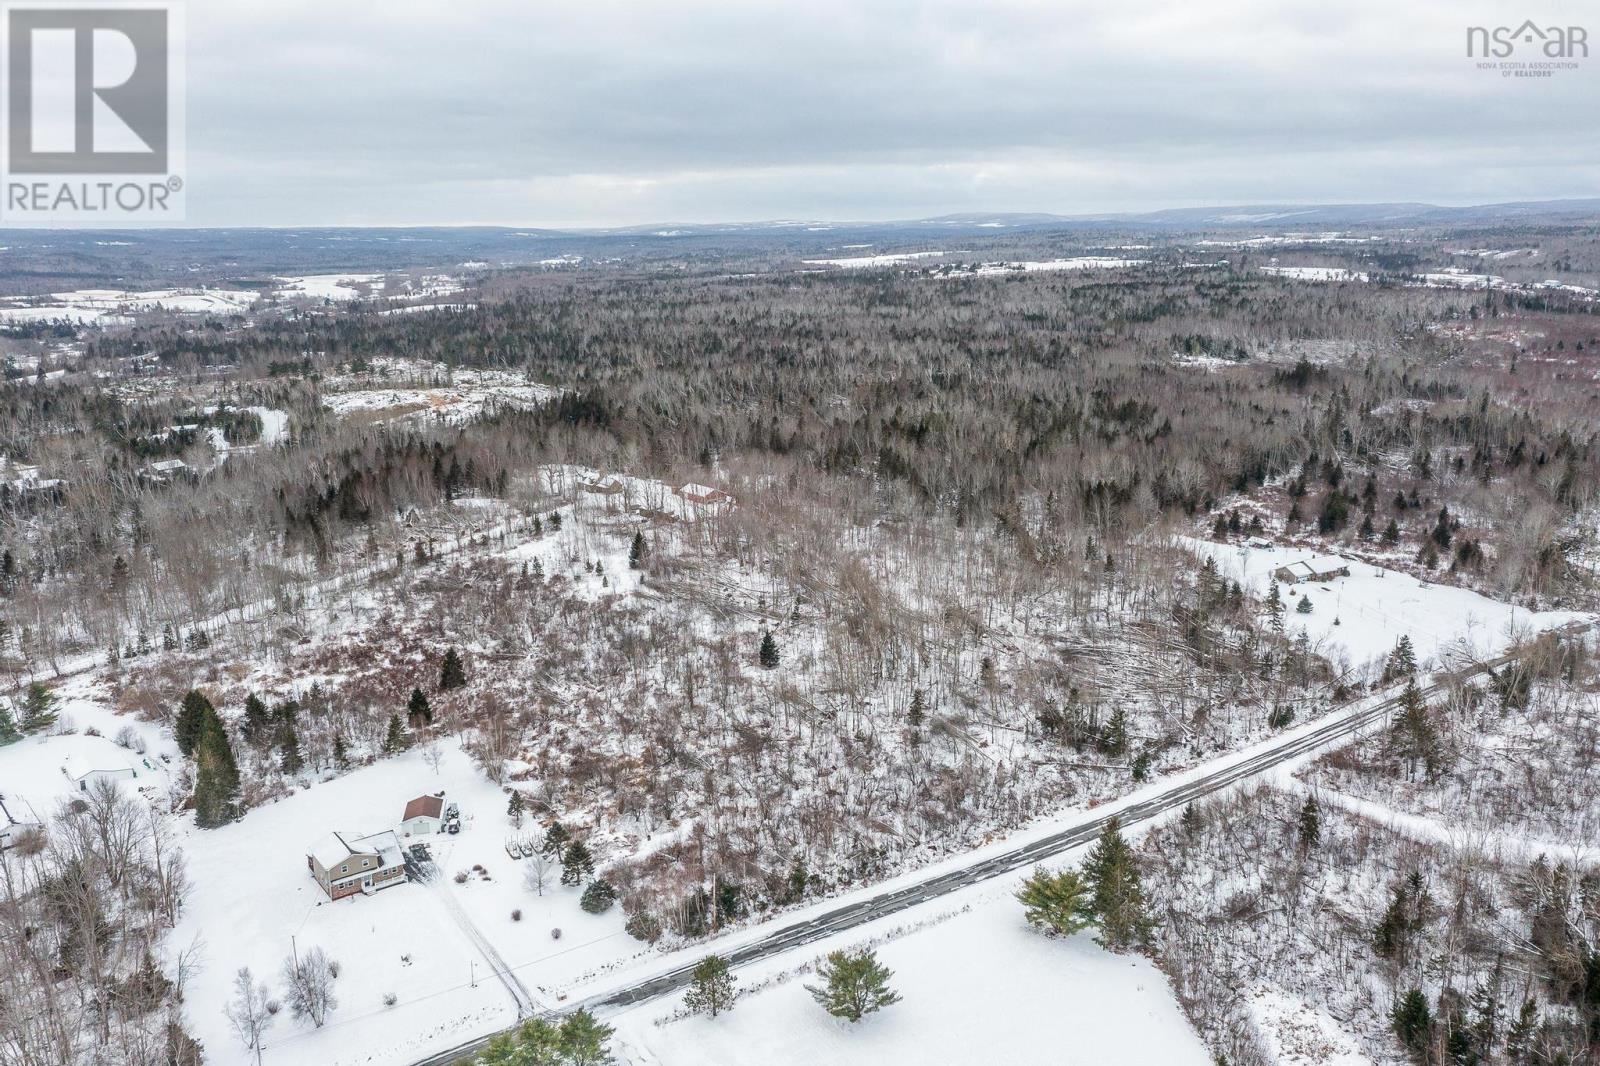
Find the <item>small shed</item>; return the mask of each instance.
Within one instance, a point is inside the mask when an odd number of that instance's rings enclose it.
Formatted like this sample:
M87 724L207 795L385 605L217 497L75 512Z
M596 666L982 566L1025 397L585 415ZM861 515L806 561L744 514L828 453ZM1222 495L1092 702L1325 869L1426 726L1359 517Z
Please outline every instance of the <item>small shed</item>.
M1273 575L1280 581L1292 584L1314 581L1324 581L1339 577L1348 577L1350 573L1348 561L1336 556L1320 556L1296 561L1278 568Z

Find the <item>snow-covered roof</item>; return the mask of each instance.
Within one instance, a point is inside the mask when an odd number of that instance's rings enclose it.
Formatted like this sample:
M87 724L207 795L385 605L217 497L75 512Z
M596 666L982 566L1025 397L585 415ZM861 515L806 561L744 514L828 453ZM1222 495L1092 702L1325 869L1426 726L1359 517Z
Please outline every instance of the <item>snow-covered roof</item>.
M167 472L185 468L187 464L182 459L170 459L156 462L149 464L149 470L157 472Z
M1348 568L1348 562L1337 556L1319 556L1303 560L1298 560L1287 564L1280 569L1286 570L1301 578L1311 578L1329 574Z
M62 770L73 780L80 781L93 773L111 773L120 774L137 773L132 765L112 752L96 751L93 757L80 750L67 752L62 761Z
M313 844L308 850L308 855L326 870L332 868L355 852L340 833L331 832Z
M362 852L376 852L380 859L380 866L389 867L403 864L404 860L401 846L397 833L392 830L385 830L353 841L352 846Z
M720 491L712 487L696 483L690 483L682 486L679 491L682 495L689 496L704 496L711 495Z
M381 867L401 865L404 861L398 836L393 830L388 830L359 837L332 831L309 847L307 854L325 870L330 870L353 855L378 854Z

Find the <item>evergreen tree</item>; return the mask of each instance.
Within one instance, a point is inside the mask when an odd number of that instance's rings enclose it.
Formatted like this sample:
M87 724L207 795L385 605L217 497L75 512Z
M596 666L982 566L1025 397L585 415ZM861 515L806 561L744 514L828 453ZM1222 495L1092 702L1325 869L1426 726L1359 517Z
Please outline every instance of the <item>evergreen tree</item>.
M1186 835L1192 837L1197 834L1202 827L1202 818L1194 803L1190 801L1184 807L1180 816L1180 826Z
M556 822L548 827L540 849L541 854L558 859L564 854L568 844L572 839L569 831L560 823Z
M20 740L23 735L15 723L7 706L0 705L0 747Z
M1312 613L1313 609L1312 603L1309 596L1302 596L1296 608L1297 613L1304 614Z
M892 972L878 962L873 951L864 949L854 952L841 950L830 953L817 972L824 984L804 986L829 1014L855 1023L868 1014L899 1001L900 997L887 986Z
M691 987L685 994L684 1005L691 1013L706 1014L714 1018L719 1014L732 1008L736 997L735 983L726 961L714 953L697 964L692 972Z
M1080 872L1068 869L1052 875L1041 867L1036 869L1015 896L1025 907L1025 918L1029 923L1063 936L1073 935L1093 923L1093 909L1089 890Z
M1426 997L1420 989L1412 988L1403 995L1391 1012L1391 1019L1394 1030L1402 1045L1420 1058L1424 1057L1431 1039L1432 1027L1432 1018Z
M771 631L765 630L760 645L758 658L761 666L767 669L772 669L778 667L780 660L780 652L776 641Z
M605 913L615 902L618 895L616 888L604 878L596 878L588 884L580 898L580 906L586 913L595 914Z
M270 737L271 716L265 703L254 692L247 696L245 704L241 732L245 740L256 745L262 744Z
M1320 842L1320 810L1314 795L1308 795L1300 811L1298 822L1298 839L1301 850L1309 850L1316 847Z
M924 692L920 687L913 691L911 704L907 714L907 724L914 738L920 735L920 731L926 720L926 705Z
M631 569L639 570L644 568L647 559L648 547L641 531L636 531L632 540L629 553L629 565Z
M303 767L303 760L299 744L297 731L292 723L285 725L280 738L280 766L283 772L290 775L297 774Z
M1408 635L1401 634L1387 661L1382 679L1386 682L1412 676L1416 670L1416 661L1414 649Z
M1406 762L1408 776L1414 776L1419 762L1429 780L1436 778L1444 764L1443 743L1423 696L1412 678L1401 696L1399 709L1390 727L1386 743L1389 754Z
M1284 629L1284 607L1278 585L1276 581L1272 581L1269 586L1269 590L1266 607L1268 615L1269 627L1276 633L1281 634Z
M1105 824L1100 837L1085 861L1083 875L1091 890L1092 907L1100 928L1100 942L1110 950L1119 951L1146 945L1153 932L1153 921L1148 914L1136 858L1120 832L1120 820L1114 816Z
M566 1066L599 1066L611 1062L609 1051L609 1040L614 1031L612 1027L599 1022L585 1009L581 1009L562 1021L560 1029L560 1047ZM552 526L556 525L559 513L552 515Z
M787 880L787 890L785 902L794 902L804 897L809 886L810 876L803 857L795 856Z
M184 697L174 725L174 738L181 753L187 757L194 755L207 713L214 713L212 706L207 698L197 690L190 690Z
M1127 753L1129 740L1127 725L1127 716L1124 708L1119 705L1115 709L1101 732L1098 745L1101 752L1111 758L1118 758Z
M580 885L584 877L592 874L594 869L592 856L584 844L578 840L573 840L567 847L561 858L563 869L560 881L564 885Z
M525 805L521 792L513 789L509 798L507 809L507 813L514 827L520 828L523 820L525 809Z
M194 750L196 769L195 801L196 823L200 828L213 828L227 823L236 816L236 799L240 784L240 778L225 726L208 702L204 709L199 734Z
M24 701L21 727L24 733L33 734L45 731L55 724L57 717L54 707L55 699L54 694L42 683L34 682L29 685Z
M382 749L385 754L395 754L404 750L408 745L408 738L397 714L391 715Z
M466 679L463 662L457 650L453 647L448 649L442 664L439 687L441 691L448 691L462 687L466 684Z
M414 687L407 705L407 716L410 726L414 729L419 729L432 724L433 720L433 715L430 704L426 696L419 687Z
M342 768L347 768L349 764L348 749L342 734L335 734L332 741L332 753L335 763Z

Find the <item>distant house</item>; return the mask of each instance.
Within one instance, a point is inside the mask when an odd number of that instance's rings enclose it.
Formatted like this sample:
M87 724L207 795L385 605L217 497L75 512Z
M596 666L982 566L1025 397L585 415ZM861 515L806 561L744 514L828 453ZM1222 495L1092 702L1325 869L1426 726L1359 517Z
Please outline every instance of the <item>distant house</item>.
M589 493L604 495L614 495L621 494L625 488L624 481L618 476L614 474L596 478L586 478L580 481L579 486L582 491Z
M405 881L404 858L396 832L389 830L361 837L334 832L315 843L307 852L308 868L319 885L333 901L358 893L369 894Z
M42 823L27 801L18 796L13 795L9 797L0 797L0 850L15 846L23 837L42 830Z
M676 489L675 493L688 502L696 504L714 504L728 501L731 497L721 490L713 487L694 483L688 483Z
M132 780L138 777L137 769L126 762L111 756L92 757L76 750L68 753L63 760L61 771L81 791L87 791L99 781L113 781Z
M420 796L409 801L404 810L400 830L407 837L437 834L446 830L451 822L459 818L458 806L453 802L446 802L443 793Z
M1337 556L1320 556L1294 562L1278 568L1273 575L1280 581L1292 584L1313 581L1322 581L1340 577L1348 577L1350 573L1348 562Z
M141 472L141 476L148 480L158 484L164 484L183 473L188 472L188 465L181 459L169 459L150 463Z

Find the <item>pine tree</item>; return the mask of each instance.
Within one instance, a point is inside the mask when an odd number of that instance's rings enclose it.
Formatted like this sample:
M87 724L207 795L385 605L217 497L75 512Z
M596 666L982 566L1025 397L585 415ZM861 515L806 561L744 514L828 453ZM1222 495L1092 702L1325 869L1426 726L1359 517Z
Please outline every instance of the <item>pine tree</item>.
M174 738L181 753L186 757L194 755L207 713L214 713L212 706L207 698L197 690L190 690L184 697L174 725Z
M920 736L920 731L926 720L926 705L924 691L918 687L913 692L911 704L907 714L907 723L914 739Z
M616 888L604 878L595 878L585 889L580 899L580 906L586 913L595 914L605 913L614 904L618 896Z
M347 744L341 734L335 734L332 741L332 755L335 762L340 768L347 768L349 764Z
M525 805L522 794L513 788L508 802L507 813L514 827L520 828L524 817Z
M432 724L433 716L430 703L425 695L419 687L414 687L407 705L407 716L410 726L414 729L419 729Z
M1120 832L1120 820L1114 816L1107 821L1098 840L1085 861L1082 874L1091 888L1093 912L1099 922L1101 944L1114 951L1147 945L1153 932L1153 921L1148 914L1136 858Z
M1270 583L1266 607L1268 615L1269 627L1276 633L1281 634L1284 629L1284 607L1277 583L1274 581Z
M382 751L386 754L395 754L404 750L408 745L408 738L397 714L390 716Z
M1432 1018L1426 997L1420 989L1412 988L1403 995L1391 1013L1393 1027L1402 1044L1418 1056L1424 1055L1431 1039Z
M197 825L202 828L213 828L227 823L236 816L236 799L240 784L240 777L225 727L213 708L207 702L194 751L196 767L195 808Z
M441 691L448 691L462 687L467 683L463 663L459 654L453 646L448 650L442 663L439 687Z
M25 698L21 726L24 733L32 734L45 731L55 724L57 717L54 707L55 697L48 687L38 682L34 682L29 685Z
M771 631L767 630L763 633L758 656L760 665L768 670L778 667L780 660L780 652L776 641Z
M1093 912L1089 889L1080 873L1069 868L1053 875L1041 867L1036 869L1015 896L1025 907L1024 917L1029 923L1063 936L1073 935L1093 923Z
M566 1066L602 1066L612 1060L608 1049L609 1040L614 1031L613 1027L600 1023L585 1009L581 1009L562 1021L560 1029L560 1048ZM551 525L555 526L560 513L553 513Z
M643 569L647 559L648 547L641 531L636 531L631 544L629 554L629 567L636 570Z
M1312 603L1309 596L1302 596L1296 608L1297 613L1304 614L1312 613L1313 609Z
M567 845L572 839L569 831L560 823L556 822L548 827L540 849L541 854L550 857L559 859L565 852Z
M685 994L684 1005L691 1013L706 1014L714 1018L719 1014L732 1008L737 995L734 980L725 959L714 954L707 957L697 964L692 972L690 989Z
M1387 661L1383 676L1384 682L1412 676L1416 670L1416 659L1412 643L1407 635L1402 634L1398 640Z
M900 997L887 986L893 973L878 962L873 951L866 949L855 952L841 950L830 953L817 972L824 984L818 986L806 985L807 989L829 1014L855 1023L867 1015L899 1001Z
M580 885L584 877L592 874L594 869L592 856L582 841L574 840L567 847L561 858L563 869L560 881L564 885Z
M1401 697L1399 710L1390 727L1386 744L1389 754L1406 762L1408 776L1414 776L1418 763L1422 765L1426 777L1430 780L1436 778L1444 764L1443 743L1415 680L1411 679Z
M1320 842L1320 810L1314 795L1308 795L1301 809L1298 821L1298 840L1302 850L1314 849Z
M268 739L271 716L265 703L254 692L247 696L245 704L241 732L245 740L253 744L262 744Z
M1126 713L1123 707L1117 706L1100 735L1098 745L1101 752L1111 758L1119 758L1127 752L1129 739Z
M293 775L299 772L303 767L303 760L299 744L297 731L292 723L285 726L280 738L280 767L285 774Z
M23 735L13 719L8 707L0 704L0 747L20 740Z
M1190 801L1184 807L1180 816L1180 826L1186 835L1192 837L1197 834L1202 827L1202 818L1194 803Z

